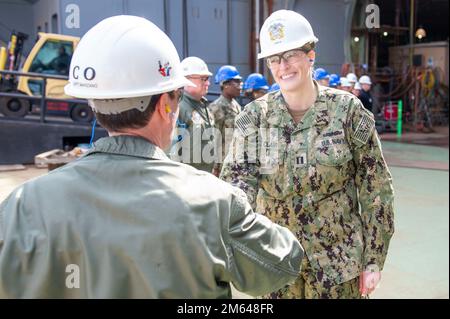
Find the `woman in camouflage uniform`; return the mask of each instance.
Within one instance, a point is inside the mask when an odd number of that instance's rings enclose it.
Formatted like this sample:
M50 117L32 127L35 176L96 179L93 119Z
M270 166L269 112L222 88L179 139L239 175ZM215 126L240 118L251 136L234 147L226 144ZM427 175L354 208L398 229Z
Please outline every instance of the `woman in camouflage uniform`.
M302 270L295 284L270 296L283 298L360 298L371 293L378 283L394 228L393 219L393 193L392 178L384 159L372 114L365 109L357 98L350 93L318 85L312 78L312 68L315 57L314 46L317 41L310 24L303 16L292 11L281 10L273 13L265 22L260 32L261 52L258 58L265 58L275 80L282 88L247 105L236 118L233 141L221 172L221 178L244 190L256 210L282 225L288 226L297 236L306 252L302 265Z

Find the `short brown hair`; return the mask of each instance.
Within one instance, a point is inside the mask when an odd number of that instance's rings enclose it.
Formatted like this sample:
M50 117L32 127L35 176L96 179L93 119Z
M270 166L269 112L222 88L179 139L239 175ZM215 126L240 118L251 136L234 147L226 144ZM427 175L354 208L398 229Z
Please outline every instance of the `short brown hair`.
M307 43L299 49L302 51L306 53L308 53L312 50L314 50L315 46L315 42L309 42Z
M103 127L108 131L113 132L117 132L121 130L129 128L138 129L143 127L147 125L156 108L158 102L162 95L163 94L158 94L152 96L148 105L146 109L142 111L135 109L130 110L116 114L105 114L99 113L94 111L96 117L99 124ZM167 93L172 100L175 96L174 91L172 91Z

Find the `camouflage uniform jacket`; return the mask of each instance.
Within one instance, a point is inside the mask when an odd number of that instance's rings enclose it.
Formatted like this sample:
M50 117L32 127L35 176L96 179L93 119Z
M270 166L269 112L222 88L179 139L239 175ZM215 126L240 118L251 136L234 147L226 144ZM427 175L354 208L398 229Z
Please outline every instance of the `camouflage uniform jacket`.
M170 154L172 159L178 159L198 169L211 173L213 168L214 162L207 162L201 152L210 144L211 153L213 158L213 152L214 145L212 141L202 139L202 136L207 129L211 129L211 140L213 139L212 135L212 131L214 127L214 118L207 106L207 100L203 98L200 102L196 100L185 91L179 105L179 115L178 119L179 123L179 127L186 129L189 134L189 141L182 140L177 150L177 158L174 158L174 154ZM183 147L188 147L189 149L188 156L183 157ZM198 148L194 148L195 143L199 143Z
M228 146L226 142L226 137L225 130L234 128L235 117L241 112L241 108L238 102L234 99L230 100L222 95L210 104L210 108L214 116L215 122L215 127L219 130L221 134L222 144L222 154L226 156ZM220 160L222 163L223 157Z
M393 219L393 189L391 175L383 157L379 138L374 127L373 115L365 109L356 97L343 91L319 86L316 83L318 95L315 103L296 125L280 92L273 92L247 105L244 110L236 119L236 129L230 151L224 162L221 178L244 190L256 210L282 225L288 226L297 236L304 248L318 281L330 286L350 280L358 276L365 267L375 265L382 269L387 253L389 242L394 230ZM264 148L256 146L251 140L263 141ZM271 128L270 133L262 133L264 128ZM266 153L265 159L258 158Z

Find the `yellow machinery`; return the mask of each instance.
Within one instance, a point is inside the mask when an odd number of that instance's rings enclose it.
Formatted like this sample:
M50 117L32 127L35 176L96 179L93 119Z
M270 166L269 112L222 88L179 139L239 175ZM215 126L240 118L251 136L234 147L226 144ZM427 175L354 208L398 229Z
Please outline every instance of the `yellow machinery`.
M39 33L39 39L35 44L33 48L30 52L23 65L22 72L30 72L47 74L62 75L69 76L70 59L80 39L75 37L57 34L45 33ZM68 82L64 80L47 79L46 96L52 98L71 98L65 95L63 88ZM28 95L41 95L40 87L33 78L25 77L20 77L16 90L26 93Z
M7 51L5 47L0 47L0 70L4 70L6 64L7 58ZM0 81L2 78L2 74L0 74Z
M40 32L38 40L26 58L20 73L31 73L52 76L68 76L71 58L75 49L79 42L80 38L66 35L47 33ZM42 96L43 79L38 77L7 75L0 76L0 95L2 91L30 96ZM89 122L93 117L92 112L88 106L84 104L75 104L63 101L53 102L48 101L46 104L46 110L49 115L61 115L70 116L74 121ZM24 39L28 36L21 34L18 35L12 34L8 49L0 48L0 70L15 71L19 71L20 57ZM6 116L15 117L22 117L33 110L33 105L30 100L13 97L4 97L0 99L0 112ZM68 83L65 79L46 78L45 94L46 98L68 99L72 98L64 94L64 86Z

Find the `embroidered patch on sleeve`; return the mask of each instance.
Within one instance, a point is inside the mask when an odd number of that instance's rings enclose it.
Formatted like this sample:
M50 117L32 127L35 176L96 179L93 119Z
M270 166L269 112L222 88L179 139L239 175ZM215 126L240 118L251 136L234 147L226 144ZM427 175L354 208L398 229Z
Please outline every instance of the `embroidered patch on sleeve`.
M375 125L374 120L368 115L367 114L363 114L361 119L359 122L353 137L355 140L363 144L366 144L368 140L371 135Z
M257 132L257 128L252 119L247 113L240 113L236 118L235 122L236 126L244 136L248 136L256 132Z

